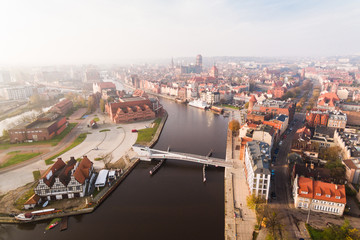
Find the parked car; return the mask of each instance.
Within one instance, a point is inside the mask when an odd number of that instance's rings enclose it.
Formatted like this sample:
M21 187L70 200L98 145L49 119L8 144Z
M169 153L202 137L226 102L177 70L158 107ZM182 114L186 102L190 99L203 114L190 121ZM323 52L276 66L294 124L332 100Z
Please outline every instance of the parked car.
M138 132L138 130L136 129L132 129L133 134L134 132Z
M277 199L276 194L275 192L271 192L271 199L276 200Z

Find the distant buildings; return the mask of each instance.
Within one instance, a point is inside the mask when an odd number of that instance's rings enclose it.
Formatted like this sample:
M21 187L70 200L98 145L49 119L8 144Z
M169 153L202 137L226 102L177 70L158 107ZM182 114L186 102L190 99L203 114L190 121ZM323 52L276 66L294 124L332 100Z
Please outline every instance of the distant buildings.
M291 102L282 101L276 100L265 100L259 103L255 98L256 97L252 97L249 101L249 103L248 110L250 114L253 112L258 112L267 113L271 115L272 117L281 114L283 114L289 117L289 123L293 120L295 112L295 106L296 105Z
M345 209L346 201L345 185L340 185L318 181L314 181L313 179L300 176L297 175L294 182L293 189L294 206L301 209L308 210L336 215L342 216Z
M7 87L0 89L0 95L4 97L5 99L10 100L23 100L28 98L33 95L33 87L31 86L15 86L11 87Z
M271 177L270 166L271 161L270 152L270 147L267 143L256 141L246 142L245 153L245 172L248 185L251 193L261 197L267 200L269 196L270 182Z

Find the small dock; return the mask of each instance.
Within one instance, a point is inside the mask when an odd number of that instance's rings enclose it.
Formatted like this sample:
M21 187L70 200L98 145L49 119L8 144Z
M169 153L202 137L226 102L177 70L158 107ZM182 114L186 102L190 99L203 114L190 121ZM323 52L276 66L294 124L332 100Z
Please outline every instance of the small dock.
M64 218L63 216L60 227L60 231L67 230L68 226L68 216L65 216Z
M149 171L150 175L152 175L156 173L156 172L161 166L165 161L165 159L162 159L151 171L150 169L150 173Z
M203 182L206 182L206 171L205 170L206 166L204 163L203 168Z

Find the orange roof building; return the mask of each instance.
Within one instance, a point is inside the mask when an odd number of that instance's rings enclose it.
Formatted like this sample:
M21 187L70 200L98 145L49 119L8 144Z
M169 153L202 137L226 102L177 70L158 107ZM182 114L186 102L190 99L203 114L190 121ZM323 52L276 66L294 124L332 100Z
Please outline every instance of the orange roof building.
M296 208L308 210L330 214L342 216L346 205L346 200L345 185L340 185L318 181L313 180L313 179L300 176L297 175L294 181L293 189L294 203Z

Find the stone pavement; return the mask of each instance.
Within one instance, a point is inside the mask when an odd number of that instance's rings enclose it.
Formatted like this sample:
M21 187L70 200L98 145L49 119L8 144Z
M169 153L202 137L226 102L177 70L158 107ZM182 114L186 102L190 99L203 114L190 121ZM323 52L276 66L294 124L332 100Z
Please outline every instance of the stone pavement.
M240 150L241 145L237 137L232 137L231 131L228 131L227 143L226 160L234 163L234 168L225 168L225 239L251 239L256 221L255 213L247 207L246 199L249 194L248 186L247 186L243 163L240 159Z

